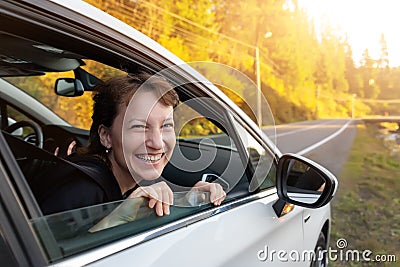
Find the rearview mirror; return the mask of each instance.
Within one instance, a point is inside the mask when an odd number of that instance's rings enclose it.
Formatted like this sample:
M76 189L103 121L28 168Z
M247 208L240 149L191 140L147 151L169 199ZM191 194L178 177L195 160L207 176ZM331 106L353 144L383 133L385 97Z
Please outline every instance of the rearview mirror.
M277 174L277 191L280 198L285 201L292 204L310 208L317 208L326 205L332 198L336 192L338 183L336 177L326 169L318 164L304 157L293 154L284 154L279 160Z
M77 96L81 96L84 92L84 88L80 80L72 78L60 78L56 80L55 91L57 95L71 97Z

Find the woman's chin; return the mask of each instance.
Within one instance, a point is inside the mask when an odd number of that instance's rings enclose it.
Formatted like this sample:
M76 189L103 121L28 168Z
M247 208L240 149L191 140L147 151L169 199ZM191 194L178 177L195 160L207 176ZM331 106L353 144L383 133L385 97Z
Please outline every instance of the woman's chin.
M158 179L161 175L161 173L156 173L158 174L154 174L150 175L150 174L144 176L143 180L151 181L154 180Z
M134 179L137 180L142 180L151 181L156 179L160 177L162 173L162 171L159 171L155 169L149 169L147 170L131 171L131 175L136 178Z
M164 168L167 163L166 159L164 156L162 159L157 162L151 163L140 160L134 159L136 160L132 161L130 170L132 175L135 177L139 177L141 180L145 180L149 181L154 180L160 177Z

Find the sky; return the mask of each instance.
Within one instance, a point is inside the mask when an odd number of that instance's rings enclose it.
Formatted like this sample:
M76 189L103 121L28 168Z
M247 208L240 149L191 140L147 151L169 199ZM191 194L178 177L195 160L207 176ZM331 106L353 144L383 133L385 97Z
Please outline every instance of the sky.
M372 58L379 59L380 49L379 41L382 32L384 33L387 44L389 57L389 62L390 66L400 66L400 0L299 0L299 2L307 11L310 16L314 17L317 29L321 19L329 19L333 26L338 26L343 32L348 34L349 42L352 47L353 55L356 65L360 62L363 52L367 47Z

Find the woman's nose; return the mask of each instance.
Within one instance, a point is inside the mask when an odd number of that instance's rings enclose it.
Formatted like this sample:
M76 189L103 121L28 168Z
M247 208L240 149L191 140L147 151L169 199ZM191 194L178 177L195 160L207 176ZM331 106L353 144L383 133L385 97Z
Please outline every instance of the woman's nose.
M162 149L163 147L163 141L162 134L161 130L157 129L153 129L147 132L146 141L146 145L155 149Z

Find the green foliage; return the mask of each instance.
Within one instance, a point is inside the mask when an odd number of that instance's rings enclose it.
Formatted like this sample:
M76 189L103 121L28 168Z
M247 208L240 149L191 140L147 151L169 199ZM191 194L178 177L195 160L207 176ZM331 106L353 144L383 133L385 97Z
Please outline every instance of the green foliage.
M201 137L219 134L223 133L217 126L210 121L204 118L195 118L185 123L183 127L179 130L178 135L181 138L192 138Z

